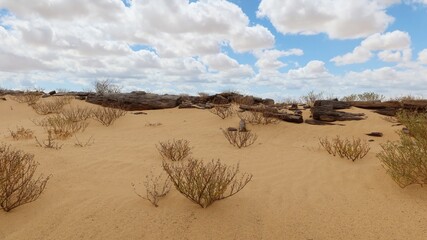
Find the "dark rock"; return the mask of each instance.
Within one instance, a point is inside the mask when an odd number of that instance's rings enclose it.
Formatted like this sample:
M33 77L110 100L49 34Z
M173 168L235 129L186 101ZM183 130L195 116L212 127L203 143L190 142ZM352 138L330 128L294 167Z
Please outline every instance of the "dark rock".
M303 112L300 110L295 110L294 113L296 115L302 115Z
M403 129L402 127L402 132L409 135L410 133L409 129L405 127Z
M233 127L229 127L228 126L227 131L238 131L238 129Z
M225 97L221 95L217 94L218 95L215 95L211 102L211 103L216 104L227 104L231 102Z
M51 91L47 94L52 95L56 94L56 92L54 89L53 91Z
M379 132L372 132L365 135L376 137L383 137L383 133Z
M358 120L362 120L366 118L364 113L350 113L339 111L337 111L333 109L334 105L325 105L323 106L314 106L311 110L312 115L313 119L321 121L332 122L337 121Z
M376 140L371 139L367 140L370 142L374 142Z
M332 106L333 109L347 109L351 107L350 103L341 101L329 100L316 100L314 104L315 107L324 106Z
M267 99L263 99L262 104L267 105L274 105L275 103L276 102L272 99L266 98Z
M149 113L141 112L135 112L132 114L137 115L146 115Z
M1 97L0 100L4 101L8 101L7 100L5 97Z
M265 111L264 116L269 117L273 117L279 119L283 121L295 123L303 123L304 121L302 116L300 115L296 115L285 113L280 113L266 112Z
M133 92L129 93L111 94L102 95L98 95L93 93L88 95L86 99L87 102L108 107L120 108L128 111L149 110L160 109L173 108L178 106L178 102L179 96L175 95L161 95L142 92Z
M275 107L270 106L258 105L253 106L245 105L244 106L243 104L238 107L242 110L249 111L261 112L265 112L278 113L278 109Z
M290 106L292 107L289 107L289 110L298 110L298 104L295 103Z

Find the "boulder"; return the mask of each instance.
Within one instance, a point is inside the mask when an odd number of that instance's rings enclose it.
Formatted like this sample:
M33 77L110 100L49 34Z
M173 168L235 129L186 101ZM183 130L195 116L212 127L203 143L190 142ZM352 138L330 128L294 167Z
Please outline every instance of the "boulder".
M99 105L106 107L112 107L119 108L130 111L147 110L162 109L173 108L179 106L179 96L175 95L162 95L154 94L143 92L130 92L132 93L127 93L107 94L103 95L93 94L89 94L86 98L87 102Z
M316 100L314 104L314 107L325 106L332 106L333 109L347 109L351 107L351 104L347 102L340 101L334 100Z
M361 113L349 113L335 110L333 105L327 105L323 106L314 106L311 110L312 115L313 119L321 121L331 122L338 121L359 120L361 120L366 119L365 114Z

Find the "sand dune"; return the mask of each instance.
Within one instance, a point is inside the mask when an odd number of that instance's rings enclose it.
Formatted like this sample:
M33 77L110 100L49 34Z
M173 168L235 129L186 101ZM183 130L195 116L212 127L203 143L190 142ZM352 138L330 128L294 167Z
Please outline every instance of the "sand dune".
M412 186L402 189L388 176L375 155L380 151L380 144L388 140L396 140L398 127L394 127L380 116L369 111L355 108L348 111L365 113L369 119L361 121L340 122L344 125L318 126L281 122L274 125L248 127L258 135L257 143L247 148L238 149L229 144L219 129L238 125L238 117L222 120L208 111L192 109L177 109L146 111L148 115L127 114L108 128L91 119L85 132L76 134L82 142L93 135L94 145L83 148L74 147L75 138L65 140L62 150L53 150L37 147L34 140L13 141L7 129L14 129L17 125L32 129L39 138L46 138L43 129L34 125L30 119L41 117L25 104L20 104L10 100L0 103L0 141L36 155L40 172L53 175L43 195L35 202L21 206L8 213L0 212L0 240L38 239L42 240L75 239L409 239L427 239L427 188ZM240 163L241 170L253 174L253 180L238 194L230 198L217 202L204 210L174 190L161 200L157 209L134 194L131 183L136 183L138 190L143 191L142 181L150 171L161 173L161 158L155 147L155 143L173 138L183 138L189 140L194 148L193 156L207 160L220 158L223 163L232 164ZM336 135L376 140L370 143L371 150L366 157L355 162L332 156L319 147L318 137ZM384 132L384 137L375 139L364 134L373 131ZM93 106L81 101L73 100L72 105ZM161 126L146 126L147 123L161 123Z

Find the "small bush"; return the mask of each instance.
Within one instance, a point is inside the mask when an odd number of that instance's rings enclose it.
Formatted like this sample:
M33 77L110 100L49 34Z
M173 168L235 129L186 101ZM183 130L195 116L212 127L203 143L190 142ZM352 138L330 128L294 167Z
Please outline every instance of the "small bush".
M37 178L34 177L38 164L34 159L34 155L25 153L21 151L11 149L10 146L2 145L0 147L0 206L4 211L8 212L17 207L34 201L41 195L50 177L49 176L45 178L41 175Z
M49 116L45 118L40 121L36 121L36 120L33 121L36 125L44 127L46 131L51 131L55 138L62 139L66 139L70 137L74 134L80 131L84 131L87 128L88 124L87 122L83 121L76 122L62 115L56 114L58 115Z
M195 159L190 159L186 162L174 163L163 162L163 168L169 176L176 189L186 197L203 208L206 208L216 201L231 197L243 189L252 179L252 175L244 173L239 177L237 176L239 172L239 164L231 167L223 164L219 160L210 162L205 164L203 161Z
M279 121L278 119L272 116L271 112L268 112L265 106L261 106L257 111L252 111L238 112L237 114L240 119L248 123L256 125L262 124L265 125L278 123Z
M324 94L323 92L317 93L313 92L315 91L311 91L305 95L301 97L301 102L305 103L308 106L313 107L316 100L322 100L324 98Z
M390 141L381 145L383 150L377 155L386 171L398 185L403 188L412 184L418 184L423 185L427 183L427 115L405 112L401 112L397 114L397 119L409 129L409 135L399 131L400 140L393 142Z
M69 104L71 102L72 98L73 97L66 96L63 96L59 97L54 97L48 101L45 101L37 103L32 105L33 109L39 114L41 115L45 115L55 113L60 113L65 105Z
M102 80L94 82L94 84L95 92L100 95L110 94L119 93L121 92L121 87L113 84L111 81L112 80L106 79L108 80Z
M51 130L48 130L48 139L46 140L39 141L36 136L36 139L35 137L36 142L38 145L40 147L52 149L58 150L62 148L62 145L60 145L57 143L55 141Z
M26 92L26 93L15 95L11 97L11 99L19 103L27 103L28 105L32 105L36 103L42 96L42 94L37 92Z
M346 96L341 99L343 101L381 101L385 99L385 98L383 95L372 92L363 92L365 93L357 94L353 94Z
M22 127L17 127L17 130L15 131L9 130L11 136L14 140L29 139L33 138L33 131L31 129L27 129L21 126Z
M68 120L73 122L77 122L84 121L88 119L92 116L92 109L85 107L86 108L77 107L73 107L71 108L63 109L60 113L64 118Z
M162 174L158 176L154 177L153 174L146 176L146 180L144 181L144 185L146 189L146 194L142 195L137 192L134 184L132 184L135 194L136 194L143 199L144 199L150 202L156 207L159 207L158 202L160 199L168 194L171 188L171 182L169 178L170 177L165 178L164 179Z
M367 142L360 139L353 138L352 141L346 139L342 139L337 136L337 137L331 140L325 137L319 139L321 146L330 154L334 156L338 155L342 158L346 158L353 161L357 159L361 159L366 156L370 149L370 148Z
M217 105L210 109L210 112L218 116L222 119L224 119L233 115L233 111L231 107L232 106L219 105Z
M163 160L180 161L186 158L191 155L191 149L190 144L188 140L181 139L177 140L173 139L175 140L164 142L159 142L159 145L156 145L156 147L163 159Z
M248 131L231 131L228 129L224 130L224 128L222 131L224 135L229 142L229 143L238 148L247 147L253 144L257 139L257 135Z
M104 107L101 107L94 110L93 111L93 116L95 119L96 120L103 124L103 125L108 126L112 125L117 119L125 115L126 115L126 111L121 109Z

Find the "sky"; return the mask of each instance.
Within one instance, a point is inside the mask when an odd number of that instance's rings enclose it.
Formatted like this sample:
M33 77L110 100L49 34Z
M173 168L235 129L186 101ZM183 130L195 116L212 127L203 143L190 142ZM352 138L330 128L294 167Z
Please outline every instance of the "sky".
M107 80L122 87L125 92L139 90L157 93L182 94L215 93L225 91L235 91L278 100L297 97L312 91L339 97L354 93L375 92L391 97L409 95L427 97L427 0L197 0L36 0L0 0L0 87L10 89L42 89L46 91L61 89L81 91L92 89L94 81Z

